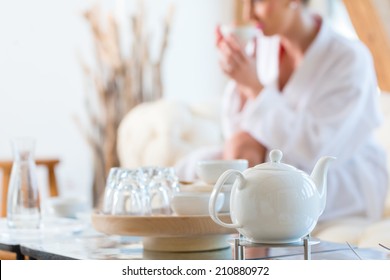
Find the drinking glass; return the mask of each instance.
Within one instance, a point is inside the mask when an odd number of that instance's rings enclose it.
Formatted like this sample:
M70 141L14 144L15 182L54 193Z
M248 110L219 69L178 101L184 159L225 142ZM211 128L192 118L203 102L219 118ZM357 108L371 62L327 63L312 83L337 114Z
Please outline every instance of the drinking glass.
M149 179L149 184L146 185L146 190L148 194L150 209L152 215L167 214L171 214L172 212L170 205L173 195L178 189L178 180L174 172L173 168L161 167L155 167L153 168L147 168L150 180Z
M149 188L152 183L153 183L153 179L156 172L156 167L150 166L146 166L144 167L140 167L138 170L138 177L139 183L143 197L143 203L145 215L151 215L152 213L150 197Z
M115 167L111 168L107 178L103 204L103 213L108 214L150 215L167 214L171 214L172 212L170 205L174 193L179 190L179 182L173 168L167 167L161 167L147 166L134 169L130 169Z
M119 178L117 186L114 191L113 194L112 215L144 215L144 212L142 200L142 194L141 189L139 185L138 178L138 170L122 170L119 175Z
M112 213L113 200L113 196L117 187L119 180L120 173L124 170L118 167L112 167L109 172L109 174L107 178L106 183L103 202L103 213L108 214Z

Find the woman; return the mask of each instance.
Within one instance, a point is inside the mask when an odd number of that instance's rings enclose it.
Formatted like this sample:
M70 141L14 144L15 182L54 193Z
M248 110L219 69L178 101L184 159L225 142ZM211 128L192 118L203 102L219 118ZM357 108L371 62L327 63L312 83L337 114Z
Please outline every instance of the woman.
M220 54L220 67L231 80L224 97L223 110L223 131L227 140L223 150L223 158L247 158L252 165L264 162L267 151L276 148L284 152L283 161L309 173L320 156L329 155L337 158L328 172L328 192L326 209L321 217L321 221L347 216L364 216L373 220L381 218L387 187L386 158L384 150L374 141L373 132L379 126L381 118L377 102L378 94L376 77L371 56L366 47L360 42L353 42L337 34L318 16L311 13L306 7L309 1L299 0L244 0L244 14L263 32L256 40L255 52L248 56L233 36L223 36L217 30L217 44Z

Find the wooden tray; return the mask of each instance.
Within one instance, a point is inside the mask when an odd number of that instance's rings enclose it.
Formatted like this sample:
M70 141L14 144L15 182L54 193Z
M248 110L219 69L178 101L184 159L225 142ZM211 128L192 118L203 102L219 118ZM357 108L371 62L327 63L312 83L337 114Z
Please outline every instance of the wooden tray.
M229 234L236 233L236 230L223 227L215 223L209 215L199 216L135 216L105 215L96 212L92 214L92 225L96 230L107 234L133 236L143 236L143 247L146 251L169 252L194 252L214 250L231 247L228 242ZM219 216L222 221L229 223L231 222L229 214L224 214Z
M117 215L108 215L95 212L92 215L92 225L96 230L107 234L132 236L155 237L180 237L199 236L222 235L236 233L237 230L223 227L215 223L209 215L195 216L139 216ZM223 222L231 223L230 216L229 214L221 214L220 218Z

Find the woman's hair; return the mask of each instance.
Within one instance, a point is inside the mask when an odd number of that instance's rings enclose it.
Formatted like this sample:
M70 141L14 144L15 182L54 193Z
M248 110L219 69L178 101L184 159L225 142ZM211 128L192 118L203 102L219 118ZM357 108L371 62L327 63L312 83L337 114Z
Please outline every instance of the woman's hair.
M302 0L303 4L307 5L310 1L311 0Z

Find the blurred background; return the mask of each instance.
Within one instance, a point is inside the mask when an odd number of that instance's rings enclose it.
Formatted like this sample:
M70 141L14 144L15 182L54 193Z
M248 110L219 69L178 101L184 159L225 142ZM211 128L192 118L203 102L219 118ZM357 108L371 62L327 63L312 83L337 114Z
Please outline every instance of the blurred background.
M216 49L214 42L214 31L217 24L236 22L239 7L236 0L108 0L102 1L59 0L55 1L45 0L0 0L0 160L12 159L10 139L20 136L29 136L36 139L35 158L58 158L60 162L56 169L59 191L62 196L80 196L90 202L93 182L93 153L81 130L88 127L88 113L86 100L94 97L82 65L88 65L92 70L97 67L94 41L90 24L84 14L98 5L103 16L108 15L115 19L119 27L119 36L124 38L122 43L131 40L130 17L143 9L142 17L152 47L161 43L162 26L169 16L170 27L164 59L161 64L161 76L163 87L164 98L175 100L188 104L205 104L219 108L218 103L224 88L226 81L218 66ZM312 0L312 8L320 13L340 32L351 37L357 37L342 1L334 0ZM45 170L40 170L39 176L43 191L47 186Z

